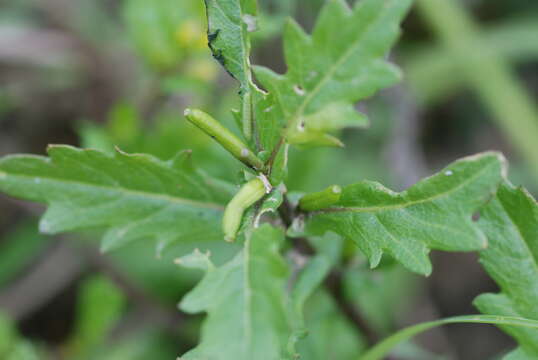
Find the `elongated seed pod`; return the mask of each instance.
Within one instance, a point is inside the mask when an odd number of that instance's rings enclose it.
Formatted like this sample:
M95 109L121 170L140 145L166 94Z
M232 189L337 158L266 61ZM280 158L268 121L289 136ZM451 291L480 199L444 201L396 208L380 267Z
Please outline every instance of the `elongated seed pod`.
M304 211L315 211L327 208L337 203L340 199L342 190L340 186L336 185L333 185L322 191L305 195L305 196L300 199L299 204L300 209Z
M255 178L244 185L240 190L228 204L226 207L223 218L223 231L225 235L225 240L232 243L235 239L240 226L243 214L248 208L263 197L266 193L266 189L262 180L258 178Z
M263 161L258 158L242 141L216 120L208 114L202 111L194 109L186 109L184 114L188 121L196 126L218 142L221 146L246 165L257 170L261 170L264 166Z

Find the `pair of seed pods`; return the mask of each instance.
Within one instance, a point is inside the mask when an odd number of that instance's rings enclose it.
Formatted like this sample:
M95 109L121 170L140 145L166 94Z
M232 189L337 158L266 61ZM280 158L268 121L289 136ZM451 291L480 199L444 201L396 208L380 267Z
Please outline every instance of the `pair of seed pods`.
M238 138L220 123L208 114L202 111L193 109L186 109L184 114L188 121L196 126L220 144L221 146L246 165L256 171L261 171L264 167L264 162L260 159ZM223 229L226 241L234 241L238 232L244 212L251 206L258 201L270 190L270 186L267 181L264 183L261 178L256 178L246 183L228 204L226 207L223 218Z
M238 138L215 119L203 111L191 109L187 109L184 114L188 121L189 121L218 142L221 146L246 165L256 171L262 172L264 167L264 162L260 159ZM234 241L238 232L244 212L251 206L262 198L271 191L271 186L262 173L259 177L255 178L246 183L233 198L226 207L223 218L223 230L226 241ZM339 201L341 193L341 187L334 185L323 191L306 195L299 200L299 208L304 211L316 211L333 205Z

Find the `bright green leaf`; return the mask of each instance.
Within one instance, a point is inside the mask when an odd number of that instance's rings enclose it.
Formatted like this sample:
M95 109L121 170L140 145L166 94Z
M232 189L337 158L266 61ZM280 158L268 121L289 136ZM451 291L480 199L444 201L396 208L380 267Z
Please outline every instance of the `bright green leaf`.
M448 251L468 251L482 249L487 246L486 238L473 222L472 215L482 205L493 196L504 175L504 158L498 153L486 153L457 161L437 174L420 182L403 192L397 194L377 183L367 181L344 187L338 204L327 209L312 213L306 220L306 234L319 234L331 230L346 238L351 238L368 257L372 267L378 266L384 250L409 269L420 274L431 274L431 264L428 257L429 249L436 249Z

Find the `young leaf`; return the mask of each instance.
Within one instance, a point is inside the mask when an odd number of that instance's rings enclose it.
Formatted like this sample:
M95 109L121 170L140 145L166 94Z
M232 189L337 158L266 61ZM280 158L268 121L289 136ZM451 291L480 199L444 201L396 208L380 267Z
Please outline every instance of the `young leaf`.
M181 357L181 360L213 359L218 360L246 360L257 359L264 360L281 359L291 332L286 305L286 290L288 267L279 253L279 249L284 239L283 232L268 225L264 225L257 229L247 238L244 249L228 263L217 269L207 265L207 272L203 280L181 301L180 308L189 313L207 312L208 316L203 326L201 343L197 347Z
M431 248L448 251L468 251L482 249L487 246L486 238L474 224L472 218L473 213L494 194L504 175L504 158L498 153L486 153L457 161L436 175L421 181L404 192L396 193L377 183L366 181L343 188L340 200L336 205L313 213L306 218L306 233L315 235L330 230L353 240L369 259L372 267L378 266L384 250L409 269L418 273L428 275L432 271L428 255Z
M324 8L310 37L298 24L290 20L284 31L285 56L289 71L284 75L279 75L266 68L256 66L255 73L257 78L270 94L256 102L256 119L261 130L262 143L273 142L271 148L277 144L283 128L286 128L285 135L289 143L335 145L340 144L337 140L326 134L326 131L335 130L354 123L358 126L366 125L365 118L353 110L353 104L398 81L400 77L399 71L384 59L399 35L399 24L409 9L412 0L359 0L352 11L344 0L330 0Z
M113 156L94 150L83 150L67 146L50 146L48 150L49 158L30 155L14 155L0 159L0 191L16 197L49 204L48 208L40 223L40 231L50 234L92 228L108 228L101 245L105 251L141 238L149 238L157 241L160 249L177 240L189 241L215 239L220 241L223 237L220 227L223 205L229 197L223 192L214 190L211 182L200 175L188 165L189 153L181 153L173 160L164 162L147 155L131 155L118 151Z
M501 294L484 294L475 299L475 305L486 314L523 317L538 320L538 204L525 190L515 188L509 184L504 184L499 188L496 198L489 203L481 213L479 225L488 238L489 247L480 252L480 261L486 270L497 283L502 290ZM517 353L519 357L514 352L513 357L522 359L538 357L538 330L508 326L500 326L503 330L512 336L518 341L520 348Z

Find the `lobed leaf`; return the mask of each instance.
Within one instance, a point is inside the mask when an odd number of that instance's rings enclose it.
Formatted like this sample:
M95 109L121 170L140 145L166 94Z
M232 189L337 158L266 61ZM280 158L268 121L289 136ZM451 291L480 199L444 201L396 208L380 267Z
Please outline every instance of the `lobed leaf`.
M203 326L201 342L197 347L181 357L181 360L213 359L218 360L248 360L255 359L266 360L281 359L286 350L287 343L292 331L286 305L286 288L289 270L279 251L284 239L284 234L279 230L268 225L264 225L252 232L251 236L247 237L244 249L231 261L220 267L206 266L206 274L202 281L181 301L180 308L189 313L207 312L208 316ZM206 260L201 259L193 263L200 264Z
M522 317L538 320L538 205L531 195L524 190L505 183L499 189L495 198L481 212L480 227L487 237L489 245L487 249L480 252L480 261L486 270L497 283L501 290L500 294L482 294L475 300L475 304L483 313L488 314ZM538 357L538 330L502 325L501 328L516 339L521 347L510 355L508 359L529 359Z
M113 156L94 150L83 150L67 146L49 146L48 157L28 155L14 155L0 159L0 191L15 197L48 204L48 208L40 223L40 230L45 233L54 234L62 232L94 228L107 228L102 244L103 250L109 250L141 238L155 239L160 250L174 241L219 240L223 238L220 227L223 205L228 198L227 193L216 187L215 182L197 173L189 164L189 152L183 152L169 162L164 162L148 155L131 155L118 151Z
M474 223L472 219L473 213L493 196L504 175L505 161L501 154L493 153L486 153L457 161L443 170L438 174L421 181L404 192L396 193L377 183L367 181L344 187L340 200L335 206L311 214L307 217L305 232L310 235L316 235L331 230L346 238L351 238L368 258L372 267L378 266L384 250L413 272L427 275L431 273L431 264L428 257L430 249L450 251L470 251L487 247L487 239Z
M268 149L272 149L278 142L284 127L288 143L322 145L341 145L338 140L327 134L328 131L340 129L351 124L362 126L366 125L365 117L355 112L352 105L357 101L372 95L379 90L392 85L400 79L400 72L385 60L390 47L394 44L399 34L399 25L411 5L411 0L367 0L359 1L352 10L344 0L330 0L323 9L312 34L308 36L298 24L291 19L284 29L284 40L285 56L289 71L283 76L263 67L254 68L256 77L269 93L256 101L256 119L261 130L262 144Z

